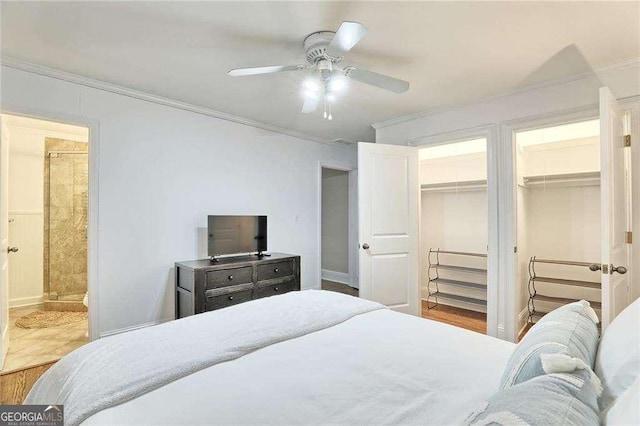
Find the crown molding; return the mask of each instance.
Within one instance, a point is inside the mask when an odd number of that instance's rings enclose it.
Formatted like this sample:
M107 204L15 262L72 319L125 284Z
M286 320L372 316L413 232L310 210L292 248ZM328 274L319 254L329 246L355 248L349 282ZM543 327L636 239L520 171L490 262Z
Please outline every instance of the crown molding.
M610 65L597 68L590 72L578 74L538 84L535 84L496 94L447 106L436 107L419 112L387 120L381 122L373 123L372 127L376 130L411 121L424 117L473 105L497 99L504 98L518 94L548 87L556 86L591 77L595 74L597 76L604 72L623 68L633 66L640 64L640 57L636 57Z
M2 55L0 59L0 65L84 86L136 99L203 115L260 129L317 143L336 147L345 148L345 144L309 135L292 130L235 115L188 103L167 98L83 76L32 63L15 58Z

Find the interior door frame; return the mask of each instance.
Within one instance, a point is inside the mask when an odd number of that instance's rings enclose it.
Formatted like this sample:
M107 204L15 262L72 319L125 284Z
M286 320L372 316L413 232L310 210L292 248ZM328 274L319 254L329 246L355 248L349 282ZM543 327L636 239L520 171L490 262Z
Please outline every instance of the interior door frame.
M88 329L90 341L96 340L100 337L99 316L99 223L99 209L98 205L99 201L99 149L100 123L97 119L31 108L26 108L13 105L1 104L0 109L0 114L6 114L85 127L89 128L88 147L88 198L87 221L87 288L90 295L88 305Z
M499 200L502 217L500 224L500 256L502 268L500 293L501 307L504 327L499 337L516 343L519 332L518 325L522 318L524 310L518 311L516 297L515 286L508 283L517 283L517 221L516 198L517 184L516 155L516 133L536 129L599 119L599 104L527 117L521 119L505 122L501 124L499 147L501 178L500 177Z
M640 244L637 239L640 238L640 96L632 97L618 100L619 104L624 110L629 112L629 130L632 138L631 151L631 187L629 188L631 200L631 208L630 229L635 235L635 242L631 246L631 253L629 265L629 270L631 287L630 300L631 302L640 297L640 284L638 279L640 272L634 269L640 265L632 263L634 259L640 260ZM633 182L639 182L635 186Z
M359 288L358 281L358 249L357 245L358 237L358 210L357 187L357 167L347 163L326 162L322 160L318 162L318 169L317 224L317 241L318 289L321 289L322 279L322 169L324 168L343 171L348 173L348 225L349 229L348 234L348 262L350 287Z
M496 125L487 125L427 136L410 139L407 145L423 148L483 138L486 138L487 166L488 235L487 266L487 283L495 281L496 285L487 286L487 336L500 337L500 326L499 307L501 303L499 291L500 286L499 239L498 226L500 221L498 203L498 170L497 129ZM422 238L420 238L420 253L422 254L426 248L422 246ZM422 236L422 220L419 220L419 232Z

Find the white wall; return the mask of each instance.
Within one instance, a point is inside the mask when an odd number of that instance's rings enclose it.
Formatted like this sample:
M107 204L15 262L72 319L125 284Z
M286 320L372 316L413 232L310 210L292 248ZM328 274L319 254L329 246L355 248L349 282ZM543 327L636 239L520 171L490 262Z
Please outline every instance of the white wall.
M9 244L19 248L18 252L9 255L9 306L18 306L41 303L43 299L43 228L44 142L46 137L86 141L86 137L81 137L77 133L69 133L67 127L54 123L44 126L34 121L4 116L10 137L9 164Z
M342 282L349 283L349 258L348 254L349 232L349 179L348 172L338 170L323 168L322 173L322 251L322 262L323 278L330 279L336 279L336 275L331 273L339 273L338 277L342 276Z
M487 180L487 170L486 153L475 153L450 157L446 157L420 161L420 172L421 184L429 184L453 182L483 180Z
M559 174L568 174L586 172L600 172L600 146L598 137L592 137L567 141L529 146L522 149L522 163L518 171L518 176L539 176Z
M61 116L85 117L99 121L99 292L99 328L102 335L123 328L172 319L174 315L174 262L200 257L199 229L205 228L207 214L266 214L269 218L269 250L301 255L301 283L303 288L319 288L318 239L318 161L356 164L356 150L321 144L195 113L2 66L2 104L5 109L37 110Z

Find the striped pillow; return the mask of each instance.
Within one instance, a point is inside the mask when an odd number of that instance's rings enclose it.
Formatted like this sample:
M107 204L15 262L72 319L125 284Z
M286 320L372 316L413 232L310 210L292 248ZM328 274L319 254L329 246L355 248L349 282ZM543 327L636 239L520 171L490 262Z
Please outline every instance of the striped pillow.
M521 342L517 346L510 358L502 377L500 389L505 389L538 376L545 374L540 357L543 354L562 354L582 360L589 368L593 370L598 341L597 316L587 301L581 301L562 306L547 314L532 327Z
M496 393L486 402L467 417L465 424L475 426L495 425L514 426L537 425L600 425L597 402L598 392L593 382L592 372L588 369L579 369L572 373L553 373L537 377Z

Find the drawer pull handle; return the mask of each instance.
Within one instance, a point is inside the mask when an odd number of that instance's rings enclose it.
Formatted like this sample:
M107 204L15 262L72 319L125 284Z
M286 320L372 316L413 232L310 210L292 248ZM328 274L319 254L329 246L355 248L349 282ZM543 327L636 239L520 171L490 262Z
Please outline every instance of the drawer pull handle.
M233 296L229 296L228 299L228 300L232 301L233 300Z
M233 280L233 275L229 275L228 278L229 280Z
M275 268L274 271L276 273L280 272L279 271L279 268Z
M274 291L278 291L280 289L278 287L274 287Z

